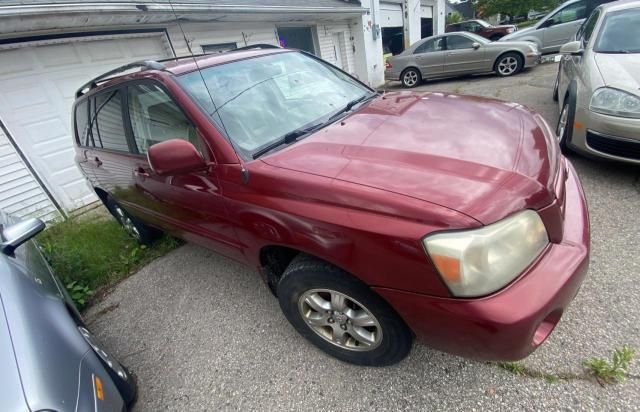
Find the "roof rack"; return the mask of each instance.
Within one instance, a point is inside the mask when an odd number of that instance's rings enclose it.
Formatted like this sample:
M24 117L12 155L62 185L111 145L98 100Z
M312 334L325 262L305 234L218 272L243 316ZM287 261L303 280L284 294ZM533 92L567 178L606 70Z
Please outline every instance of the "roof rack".
M77 90L76 94L76 98L80 97L88 91L93 88L97 86L97 82L105 79L115 74L120 73L133 68L141 68L155 70L166 70L164 65L157 61L148 60L146 61L139 61L127 64L116 68L112 70L102 74L86 83Z
M207 56L211 56L211 54L202 53L204 54L188 55L177 57L167 58L155 61L153 60L139 61L118 67L95 78L86 83L76 91L76 98L80 97L93 88L96 87L98 82L106 79L111 76L133 68L140 68L152 70L157 70L162 71L167 69L162 63L172 61L189 58L193 58ZM246 50L257 49L277 49L281 47L270 44L254 44L230 50L224 53Z

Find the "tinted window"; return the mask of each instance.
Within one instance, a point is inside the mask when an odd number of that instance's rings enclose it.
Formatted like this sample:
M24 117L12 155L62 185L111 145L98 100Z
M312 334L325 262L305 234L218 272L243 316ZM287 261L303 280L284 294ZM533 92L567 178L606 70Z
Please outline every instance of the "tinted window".
M96 95L91 106L90 114L91 118L91 138L94 147L125 152L129 150L126 138L125 130L122 115L122 98L120 90L116 90Z
M551 19L553 20L553 25L571 22L574 21L585 18L586 16L586 5L585 1L579 1L579 2L571 4L557 12Z
M144 154L151 145L171 139L182 139L190 141L197 147L199 146L196 130L180 109L165 91L155 84L140 84L129 87L129 110L133 134L138 152Z
M469 49L473 48L473 40L463 36L447 36L447 49L451 50L464 49Z
M439 51L443 50L444 46L444 38L435 38L437 39L432 39L425 42L419 46L415 49L414 54L417 54L430 52Z

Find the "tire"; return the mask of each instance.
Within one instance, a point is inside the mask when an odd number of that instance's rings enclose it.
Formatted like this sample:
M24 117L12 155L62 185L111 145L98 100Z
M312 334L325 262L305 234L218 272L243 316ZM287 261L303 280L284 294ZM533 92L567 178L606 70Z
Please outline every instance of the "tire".
M422 81L421 73L417 69L413 68L408 68L401 73L400 79L404 87L408 88L412 88L418 86Z
M510 52L499 56L494 65L494 71L501 77L507 77L516 74L522 70L524 66L522 57L519 53Z
M131 215L114 200L109 197L106 201L107 207L111 213L129 235L142 245L150 245L161 236L162 232L147 225L139 219Z
M277 294L282 311L292 325L303 337L328 354L342 361L362 366L384 366L394 364L402 360L410 351L413 337L409 329L388 303L375 293L365 284L346 272L330 264L310 256L302 254L294 258L277 285Z
M560 68L559 68L557 76L555 82L552 96L553 100L553 101L558 102L559 98L559 88L560 72Z
M559 118L556 133L559 139L559 143L561 150L565 153L570 153L569 143L572 139L574 119L575 117L575 106L570 95L565 100Z

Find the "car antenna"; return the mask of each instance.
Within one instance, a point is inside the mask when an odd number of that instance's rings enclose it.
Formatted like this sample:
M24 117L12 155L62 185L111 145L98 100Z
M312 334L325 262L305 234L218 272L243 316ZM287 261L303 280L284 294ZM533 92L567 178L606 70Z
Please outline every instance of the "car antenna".
M198 63L194 53L193 53L190 42L188 40L184 30L173 5L172 0L167 0L186 45L189 53L194 63L213 106L214 110L214 113L218 113L218 117L226 135L240 163L241 167L242 180L244 184L248 183L249 177L249 172L245 167L242 158L239 153L224 124L222 117L218 112L218 108L214 100L211 92L206 82Z

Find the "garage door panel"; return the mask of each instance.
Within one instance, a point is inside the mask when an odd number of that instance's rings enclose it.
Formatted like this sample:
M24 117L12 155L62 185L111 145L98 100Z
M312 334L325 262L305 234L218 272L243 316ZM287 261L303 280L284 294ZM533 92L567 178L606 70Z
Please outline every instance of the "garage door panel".
M71 129L71 110L76 90L90 79L116 67L139 59L157 59L171 55L160 36L76 41L61 44L23 47L18 49L0 50L0 88L3 92L0 96L0 117L31 164L57 200L67 211L83 206L95 199L95 194L88 188L74 162L74 152ZM4 62L28 62L26 71L23 63L3 64Z
M28 72L32 71L33 63L29 57L25 55L20 49L16 50L9 50L1 52L2 60L2 64L0 64L0 76L13 74L16 75L23 75Z
M67 44L60 44L58 45L51 45L38 48L36 61L39 63L40 67L44 68L53 69L63 67L68 69L70 65L78 65L82 63L82 61L75 47L71 47Z

